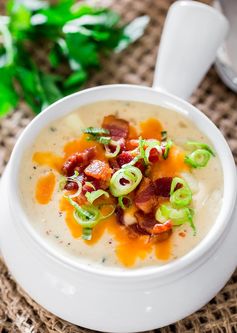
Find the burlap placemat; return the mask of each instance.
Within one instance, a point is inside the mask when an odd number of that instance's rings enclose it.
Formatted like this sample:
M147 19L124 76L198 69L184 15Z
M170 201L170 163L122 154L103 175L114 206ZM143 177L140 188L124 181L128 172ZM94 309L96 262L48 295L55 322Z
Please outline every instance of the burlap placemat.
M94 74L87 86L93 86L112 83L131 83L151 86L155 61L162 27L167 10L172 0L113 0L112 7L121 13L126 22L137 16L147 13L152 19L144 37L137 43L120 54L114 55L109 59L104 59L103 71ZM52 315L42 308L29 298L13 280L3 262L0 261L0 333L12 332L32 333L51 332L66 333L91 332L72 325ZM194 314L175 324L155 331L163 333L175 332L179 333L192 332L215 333L232 333L237 332L237 271L225 287L210 303ZM237 133L235 128L237 124L237 96L225 87L219 79L214 69L212 68L190 101L212 119L221 130L229 143L237 162ZM3 171L15 142L20 133L33 117L30 111L22 105L21 109L17 110L6 118L0 121L0 173ZM42 54L38 53L39 58L42 58Z

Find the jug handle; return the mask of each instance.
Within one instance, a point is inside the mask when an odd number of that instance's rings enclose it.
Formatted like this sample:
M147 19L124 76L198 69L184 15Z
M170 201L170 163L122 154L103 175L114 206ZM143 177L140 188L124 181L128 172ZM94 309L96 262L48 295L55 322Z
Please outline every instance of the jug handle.
M176 1L170 8L164 26L160 44L158 54L154 76L153 87L158 90L170 93L184 99L188 99L200 83L202 79L214 61L218 47L221 45L228 33L229 24L225 16L211 6L193 1Z

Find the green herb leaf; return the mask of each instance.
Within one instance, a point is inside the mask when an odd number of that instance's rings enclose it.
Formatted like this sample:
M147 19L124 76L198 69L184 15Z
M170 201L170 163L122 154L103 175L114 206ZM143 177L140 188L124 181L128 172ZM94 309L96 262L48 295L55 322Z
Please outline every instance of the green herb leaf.
M0 115L5 115L17 106L20 96L30 106L35 113L39 113L42 109L63 96L76 91L85 83L89 76L91 69L100 67L100 55L113 50L121 50L141 36L149 20L146 16L133 21L125 27L121 25L119 15L109 9L82 5L73 0L59 0L53 5L50 1L28 0L7 0L6 7L8 16L0 16L0 40L4 43L0 47L0 69L3 68L5 72L11 67L11 76L1 75ZM59 69L62 64L66 67L61 77L52 75L51 69L47 70L34 58L39 52L28 52L35 49L40 49L40 52L45 52L45 59L53 69Z

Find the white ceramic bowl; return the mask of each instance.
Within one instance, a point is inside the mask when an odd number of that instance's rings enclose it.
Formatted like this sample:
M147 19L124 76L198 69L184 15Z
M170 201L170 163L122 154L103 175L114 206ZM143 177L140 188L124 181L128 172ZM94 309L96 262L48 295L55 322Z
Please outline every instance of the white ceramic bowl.
M151 88L128 85L113 85L88 89L65 98L54 104L34 119L21 136L15 147L6 171L1 182L0 233L0 244L5 261L16 280L31 297L48 310L66 320L81 326L105 332L132 332L148 330L164 326L176 321L197 310L214 296L226 282L236 267L237 257L236 239L237 235L237 224L233 223L235 216L234 208L236 203L236 171L234 161L228 145L220 132L210 120L192 105L173 95ZM162 267L149 267L119 272L109 268L105 270L86 266L60 254L37 234L29 222L19 199L19 168L23 153L31 144L40 131L51 122L86 104L98 101L113 99L139 101L159 105L185 115L194 122L197 126L210 140L220 159L224 174L224 185L223 204L217 219L211 230L200 244L185 256ZM222 26L222 30L227 28L225 20L204 5L183 4L173 7L173 13L182 7L195 9L194 14L201 8L204 14L209 13L209 20L215 17ZM184 81L180 95L188 95L189 86ZM207 70L203 64L199 69L203 72ZM192 85L194 86L199 82L200 78Z

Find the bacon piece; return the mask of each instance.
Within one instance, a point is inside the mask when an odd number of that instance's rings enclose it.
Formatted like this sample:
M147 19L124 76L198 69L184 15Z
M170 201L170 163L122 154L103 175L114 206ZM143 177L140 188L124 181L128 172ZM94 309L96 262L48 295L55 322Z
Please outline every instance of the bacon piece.
M93 160L86 168L84 171L86 175L96 179L102 180L106 180L110 179L112 173L112 169L109 167L108 163L98 160Z
M157 196L168 197L170 197L170 194L171 186L173 178L171 177L164 177L156 179L154 183L156 189L155 193L156 191ZM175 188L175 190L176 190L182 187L182 184L177 184Z
M151 236L150 241L154 242L154 243L163 241L169 238L172 233L172 225L171 221L168 221L162 225L157 223L157 222L153 214L145 214L140 211L135 212L135 216L138 222L138 226L130 226L134 229L132 230L141 234L146 234Z
M170 195L171 184L173 179L172 177L163 177L155 180L154 185L155 183L155 191L158 196L167 197L171 196Z
M89 148L80 153L75 153L69 157L62 167L62 172L68 177L72 176L73 175L76 168L79 173L86 167L95 156L96 152L96 148L94 147L90 147L92 148Z
M67 182L65 186L64 187L65 190L70 191L75 191L73 190L77 191L78 189L78 184L76 182L70 181L72 182Z
M158 201L158 198L156 194L156 190L154 185L150 178L144 177L135 195L135 205L146 214L150 213L156 206Z
M87 184L84 184L82 188L82 193L84 196L87 192L91 192L94 191L94 188L91 186Z
M133 224L129 226L130 230L134 232L139 235L150 235L150 233L148 233L145 229L141 228L141 227L138 223L134 223L136 224Z
M124 213L123 209L119 206L117 206L115 210L115 214L117 219L117 222L121 225L125 225L124 220Z
M169 231L165 231L161 233L157 234L155 234L151 235L150 239L149 241L153 243L155 243L162 242L166 240L170 237L172 233L172 229L167 230Z
M140 169L143 174L145 173L146 169L146 167L143 160L142 161L141 159L137 161L134 166Z
M159 223L155 224L152 230L152 234L159 234L167 231L172 229L172 224L171 220L167 220L166 222L161 224L162 223Z
M150 151L149 156L149 161L152 163L154 163L159 161L159 153L156 148L152 148Z
M117 160L118 163L121 168L122 166L122 165L126 164L132 161L133 159L133 157L130 152L125 151L123 152L122 153L118 155Z
M96 190L101 189L106 190L109 186L110 179L109 178L105 180L100 179L99 181L99 179L95 179L91 181L93 186L94 186Z
M113 169L113 173L120 169L120 165L119 164L115 158L111 158L113 159L109 159L109 164L112 169Z
M129 131L129 123L126 121L122 119L117 118L113 115L108 115L110 116L105 116L102 125L102 127L110 131L110 135L114 140L118 140L121 138L127 139Z
M153 227L157 224L157 222L154 216L155 215L151 213L149 214L144 214L144 212L140 210L136 212L135 215L136 218L140 228L144 230L149 234L152 234Z

